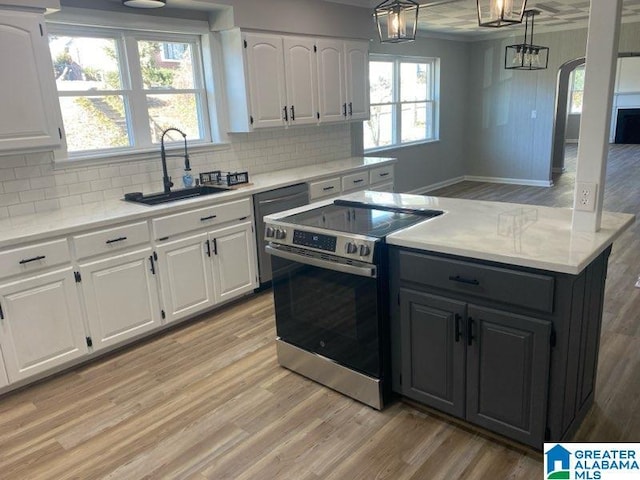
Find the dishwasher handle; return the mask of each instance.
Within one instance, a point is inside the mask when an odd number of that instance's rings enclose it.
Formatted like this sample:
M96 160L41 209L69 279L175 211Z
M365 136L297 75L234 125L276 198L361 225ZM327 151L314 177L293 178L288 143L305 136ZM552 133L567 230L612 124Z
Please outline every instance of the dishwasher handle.
M308 192L304 191L299 193L294 194L275 198L266 200L259 200L258 203L260 205L267 205L275 203L282 202L304 197L304 198L308 198Z

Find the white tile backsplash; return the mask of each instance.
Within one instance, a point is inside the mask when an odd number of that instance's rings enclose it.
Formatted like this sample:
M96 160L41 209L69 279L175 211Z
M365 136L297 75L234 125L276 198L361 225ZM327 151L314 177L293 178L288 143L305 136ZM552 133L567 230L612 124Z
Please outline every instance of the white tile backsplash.
M93 166L83 166L54 169L51 153L40 153L5 156L0 160L0 218L27 214L121 197L127 192L134 191L153 192L162 190L162 169L158 150L157 158L142 161L138 160ZM323 163L351 156L351 136L349 124L329 125L259 131L247 134L230 134L229 148L190 152L193 177L197 178L199 172L216 170L227 171L249 171L249 176L270 171ZM183 162L181 158L168 158L168 169L176 188L182 187Z

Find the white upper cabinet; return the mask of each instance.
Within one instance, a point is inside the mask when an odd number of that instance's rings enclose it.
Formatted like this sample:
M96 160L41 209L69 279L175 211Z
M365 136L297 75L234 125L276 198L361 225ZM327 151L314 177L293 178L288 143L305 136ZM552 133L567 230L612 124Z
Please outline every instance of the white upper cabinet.
M3 112L0 116L0 152L46 150L61 144L61 119L55 82L43 15L38 13L3 10L0 15L0 56L1 74L0 103Z
M301 37L284 37L284 58L286 81L286 90L288 113L288 120L290 124L312 124L318 122L318 84L315 39Z
M368 60L368 42L360 41L242 32L238 29L233 29L221 33L229 120L229 132L244 132L259 128L369 119Z
M246 48L246 58L250 97L250 109L254 128L281 126L285 125L286 107L283 47L282 37L273 35L248 33L245 36Z
M328 39L318 41L318 67L320 111L320 122L327 122L361 120L369 119L369 90L368 67L368 42L362 41L345 41Z
M368 42L352 41L344 41L345 61L347 113L350 120L368 120L370 115L369 86L369 71L368 48Z
M344 63L344 49L343 42L339 40L326 39L322 39L317 42L318 51L317 54L319 85L319 109L321 122L328 122L343 121L347 118Z

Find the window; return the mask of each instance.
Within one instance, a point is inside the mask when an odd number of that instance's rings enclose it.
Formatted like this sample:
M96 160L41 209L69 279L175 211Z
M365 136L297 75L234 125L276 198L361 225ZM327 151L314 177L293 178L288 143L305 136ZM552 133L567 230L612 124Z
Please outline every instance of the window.
M574 114L580 114L582 111L583 98L584 82L585 66L583 65L572 70L569 83L570 87L570 95L569 100L570 104L569 109L569 113Z
M141 33L53 26L50 30L49 43L66 135L67 150L71 156L77 156L149 148L159 143L162 131L169 127L177 127L186 133L189 142L209 140L207 103L202 73L200 41L198 36ZM179 135L172 137L168 134L164 141L183 140Z
M415 143L437 139L438 131L437 125L438 113L437 95L438 75L438 60L433 58L393 57L371 55L370 64L370 119L365 122L363 130L364 150L369 150Z

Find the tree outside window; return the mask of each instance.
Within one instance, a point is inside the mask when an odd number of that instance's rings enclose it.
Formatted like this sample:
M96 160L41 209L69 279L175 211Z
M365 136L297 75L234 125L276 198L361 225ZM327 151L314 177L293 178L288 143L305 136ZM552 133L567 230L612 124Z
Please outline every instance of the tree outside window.
M573 70L570 77L570 99L569 97L570 105L569 112L573 114L579 114L582 112L583 98L584 85L585 67L582 65Z

